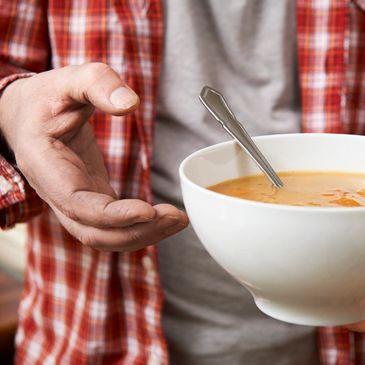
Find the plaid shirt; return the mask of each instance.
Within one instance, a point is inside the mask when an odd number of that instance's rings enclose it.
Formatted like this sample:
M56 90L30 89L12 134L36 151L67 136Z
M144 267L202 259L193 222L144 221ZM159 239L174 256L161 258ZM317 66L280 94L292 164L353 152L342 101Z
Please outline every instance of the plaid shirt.
M167 350L160 323L162 298L155 249L151 247L129 254L99 252L81 245L62 228L52 212L44 205L4 155L0 159L0 225L5 228L40 214L29 221L28 240L28 261L25 279L25 286L19 310L20 322L16 339L17 351L16 364L112 364L139 365L167 364ZM162 0L0 0L0 90L17 77L28 77L30 72L39 72L52 68L95 61L107 63L123 76L127 82L141 97L141 105L137 112L128 117L114 117L96 112L90 120L104 157L112 185L121 198L136 197L151 201L150 176L151 149L163 35ZM364 1L336 0L297 0L298 48L303 114L303 132L332 132L365 134L365 87L365 24ZM338 327L319 329L319 352L323 364L336 365L365 364L365 336Z

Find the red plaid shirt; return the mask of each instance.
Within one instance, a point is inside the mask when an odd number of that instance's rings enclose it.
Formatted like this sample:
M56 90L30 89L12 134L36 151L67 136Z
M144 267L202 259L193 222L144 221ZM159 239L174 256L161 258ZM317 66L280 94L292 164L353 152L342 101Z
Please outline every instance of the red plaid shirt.
M167 364L167 353L160 322L162 297L158 274L155 248L151 247L129 254L99 252L81 245L62 228L55 217L23 180L18 172L5 159L0 157L0 225L7 228L19 221L27 220L42 210L41 214L29 221L28 258L24 290L19 312L20 320L17 338L17 364L112 364L139 365ZM28 77L30 72L39 72L52 68L95 61L107 63L123 76L127 82L141 96L141 105L137 112L127 117L113 117L96 112L91 119L110 176L111 184L121 197L137 197L150 201L150 168L153 128L163 35L162 0L0 0L0 89L18 77ZM303 115L303 131L352 133L365 134L365 17L363 0L297 0L298 26L298 47ZM320 328L319 349L322 363L340 365L365 364L365 336L339 328Z

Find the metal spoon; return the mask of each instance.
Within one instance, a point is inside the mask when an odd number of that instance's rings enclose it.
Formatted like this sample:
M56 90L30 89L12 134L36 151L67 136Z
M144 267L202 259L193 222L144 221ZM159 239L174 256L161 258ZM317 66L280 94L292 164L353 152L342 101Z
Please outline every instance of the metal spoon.
M223 127L238 143L249 155L263 172L266 176L276 188L280 188L284 186L283 183L269 163L260 151L244 128L239 122L227 104L222 94L215 90L207 86L204 86L200 94L199 98L202 103L218 122L220 122Z

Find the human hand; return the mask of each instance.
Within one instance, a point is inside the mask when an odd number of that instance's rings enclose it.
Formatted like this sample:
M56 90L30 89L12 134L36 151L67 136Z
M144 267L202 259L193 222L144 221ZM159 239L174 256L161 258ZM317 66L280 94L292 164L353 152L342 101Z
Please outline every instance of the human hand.
M79 66L70 66L45 72L26 79L19 79L8 86L0 99L0 129L14 153L18 167L41 198L51 207L66 230L87 246L110 251L131 251L159 241L183 229L189 223L186 214L171 205L163 204L153 206L143 201L135 199L118 200L109 183L106 169L91 128L87 121L96 107L106 113L119 116L127 114L135 110L139 102L138 96L122 82L118 74L105 64L97 63L90 63Z
M361 333L365 333L365 320L363 321L362 321L355 323L344 326L346 328L352 331Z

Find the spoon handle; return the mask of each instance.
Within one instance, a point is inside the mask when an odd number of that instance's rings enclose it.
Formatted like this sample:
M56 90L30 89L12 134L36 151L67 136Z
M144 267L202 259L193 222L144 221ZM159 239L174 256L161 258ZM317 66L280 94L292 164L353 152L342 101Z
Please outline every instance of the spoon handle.
M199 98L203 104L218 122L220 122L223 127L239 144L252 158L275 187L279 188L284 186L283 182L280 179L264 156L262 154L245 129L238 121L222 95L217 91L205 85L200 94Z

